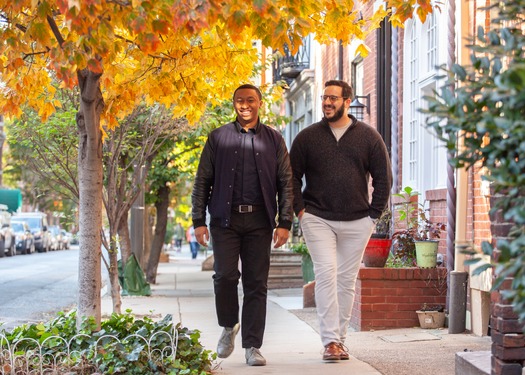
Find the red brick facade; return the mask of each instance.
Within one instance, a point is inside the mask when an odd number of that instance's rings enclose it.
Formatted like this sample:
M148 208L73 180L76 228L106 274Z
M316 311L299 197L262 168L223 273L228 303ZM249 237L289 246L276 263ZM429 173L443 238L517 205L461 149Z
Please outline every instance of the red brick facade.
M446 281L447 277L447 272L445 268L434 268L430 269L414 268L368 268L362 267L359 272L356 287L356 294L350 326L359 331L365 331L381 329L404 328L419 326L416 310L420 310L423 304L445 306L447 289Z

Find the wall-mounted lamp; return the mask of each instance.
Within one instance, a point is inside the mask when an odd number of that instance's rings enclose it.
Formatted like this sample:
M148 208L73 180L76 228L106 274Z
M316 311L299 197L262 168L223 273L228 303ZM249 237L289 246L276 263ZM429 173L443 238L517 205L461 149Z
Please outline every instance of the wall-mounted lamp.
M364 118L364 112L366 108L366 114L370 115L370 94L369 94L365 96L355 96L353 101L351 102L349 110L351 115L355 116L361 122ZM366 104L361 103L359 100L360 98L362 99L366 99Z

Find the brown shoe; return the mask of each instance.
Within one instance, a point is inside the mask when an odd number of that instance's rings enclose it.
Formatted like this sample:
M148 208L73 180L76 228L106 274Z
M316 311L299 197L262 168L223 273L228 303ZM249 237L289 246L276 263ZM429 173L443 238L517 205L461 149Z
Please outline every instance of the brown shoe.
M349 360L350 358L348 350L344 344L340 343L338 344L340 351L340 359L343 360Z
M341 358L341 350L338 343L332 342L325 346L325 349L323 355L323 360L340 360Z

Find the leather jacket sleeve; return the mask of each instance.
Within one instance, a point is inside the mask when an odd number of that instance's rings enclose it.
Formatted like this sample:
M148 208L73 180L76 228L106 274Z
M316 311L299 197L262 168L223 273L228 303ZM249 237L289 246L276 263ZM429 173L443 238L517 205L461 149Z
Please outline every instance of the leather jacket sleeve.
M206 226L206 209L210 196L212 186L214 179L213 150L209 137L203 149L194 182L192 194L192 218L194 227Z
M279 146L278 155L277 191L278 193L278 223L277 227L284 228L290 230L292 225L293 217L293 189L292 170L288 153L284 138L281 138L281 142Z

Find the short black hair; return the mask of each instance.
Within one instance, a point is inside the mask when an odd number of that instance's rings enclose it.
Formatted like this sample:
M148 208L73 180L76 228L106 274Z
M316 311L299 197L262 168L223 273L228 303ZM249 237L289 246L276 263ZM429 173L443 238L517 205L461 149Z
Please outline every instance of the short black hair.
M259 88L251 84L244 84L240 86L234 91L233 98L234 98L237 91L241 89L252 89L256 91L260 101L261 99L262 101L262 94Z
M342 95L344 98L348 98L353 99L354 95L352 87L346 82L341 80L330 80L326 82L325 83L325 88L329 86L338 86L342 88Z

